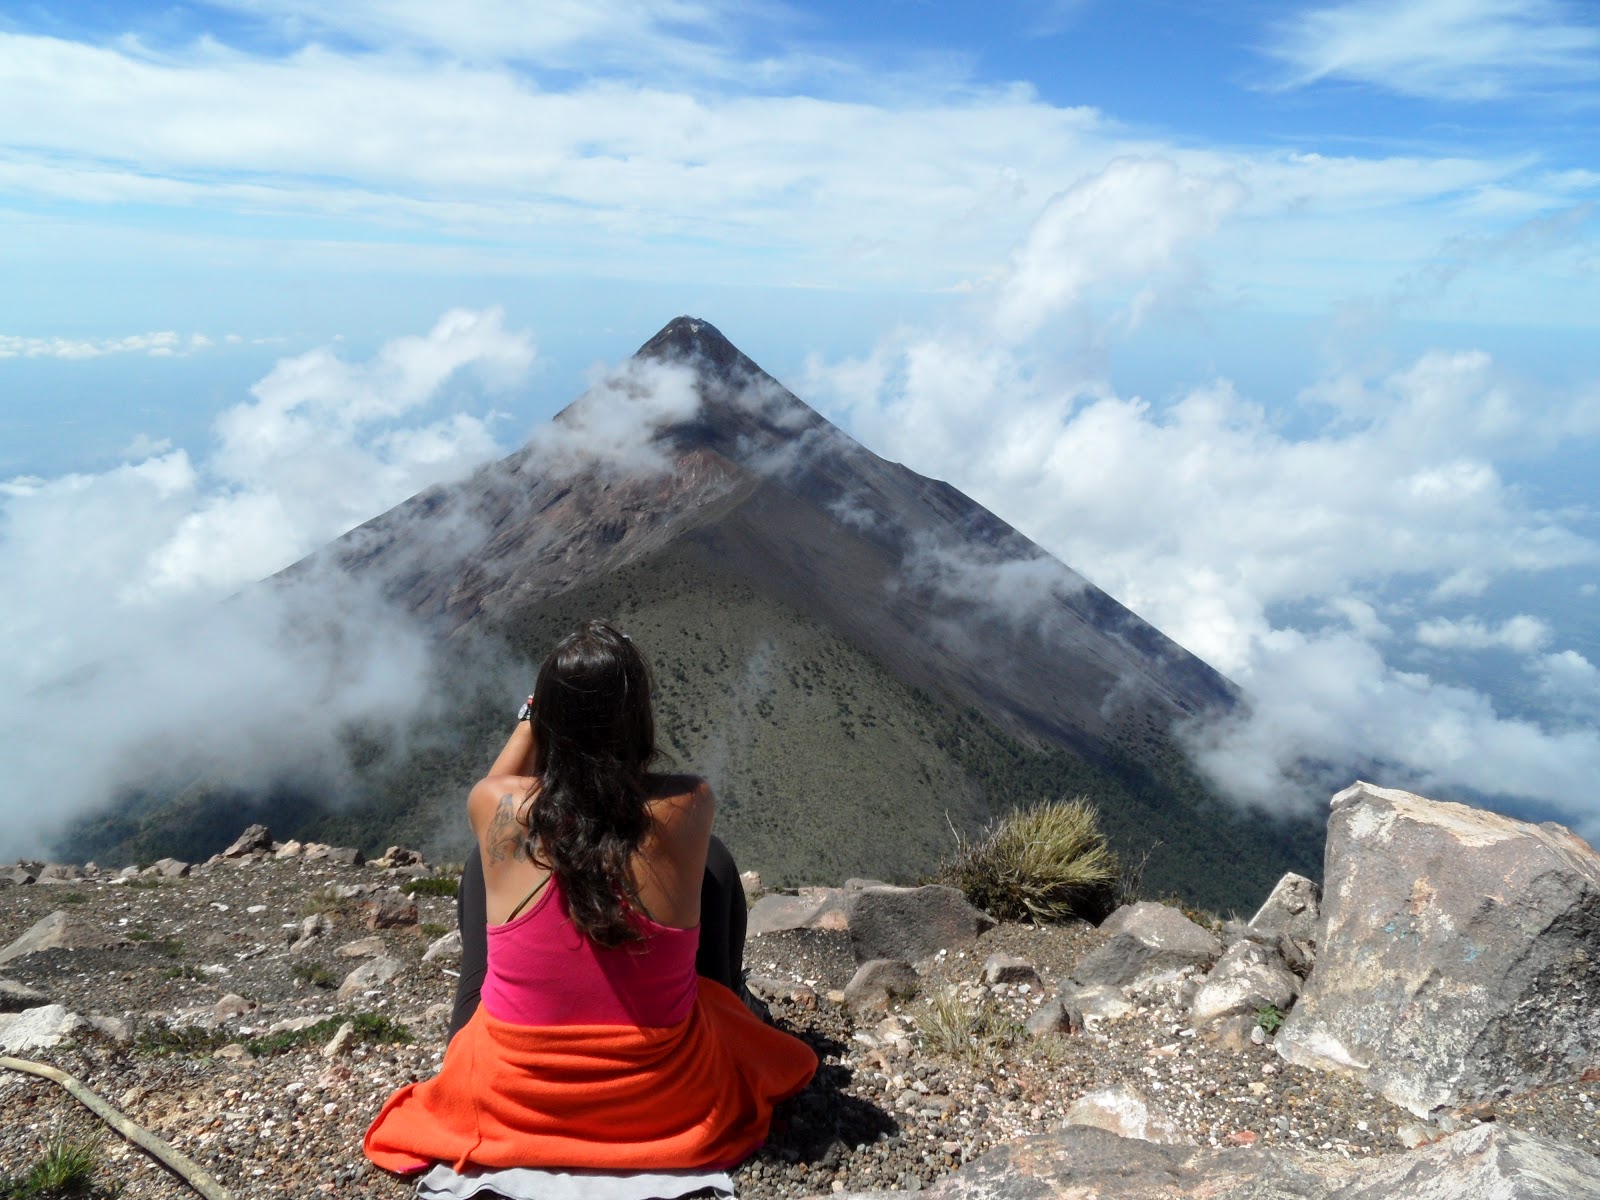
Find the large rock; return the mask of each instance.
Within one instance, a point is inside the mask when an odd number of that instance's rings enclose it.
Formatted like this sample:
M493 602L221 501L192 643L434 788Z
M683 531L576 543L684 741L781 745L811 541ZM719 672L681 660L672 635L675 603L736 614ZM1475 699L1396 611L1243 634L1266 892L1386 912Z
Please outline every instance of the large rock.
M1249 922L1251 928L1262 932L1283 934L1303 944L1315 945L1319 939L1321 920L1321 890L1315 882L1295 873L1287 873L1278 882L1266 900Z
M246 828L227 849L221 852L224 859L235 859L245 857L258 852L271 852L273 848L273 839L267 827L261 824L255 824Z
M86 1025L83 1018L58 1004L52 1004L0 1016L0 1047L14 1055L19 1055L56 1046Z
M1195 1026L1203 1026L1227 1017L1240 1016L1254 1017L1260 1010L1269 1006L1283 1013L1290 1009L1299 990L1300 981L1289 969L1275 949L1248 940L1238 942L1228 949L1196 992L1191 1003L1191 1015Z
M72 949L96 949L127 944L125 938L98 925L88 917L74 911L58 910L42 918L0 952L0 965L36 952L57 948Z
M1287 1147L1195 1148L1124 1138L1099 1128L1076 1126L998 1146L933 1185L924 1195L933 1200L1175 1200L1591 1200L1600 1200L1600 1178L1593 1156L1574 1146L1486 1123L1416 1150L1363 1161ZM895 1197L904 1193L843 1193L829 1200L864 1200L868 1197Z
M1120 907L1099 928L1110 937L1080 961L1071 975L1073 982L1084 986L1102 984L1119 987L1175 973L1188 966L1209 967L1221 955L1221 944L1215 936L1170 907L1151 901Z
M1600 1059L1600 855L1561 826L1529 824L1483 811L1359 783L1333 797L1326 852L1323 936L1315 969L1275 1043L1279 1054L1292 1063L1356 1074L1384 1096L1419 1116L1577 1076Z
M875 959L896 959L914 963L943 951L971 947L980 933L994 926L994 919L971 905L959 889L943 885L913 887L871 886L847 892L846 912L852 949L859 964Z
M747 938L776 932L806 928L844 929L847 924L844 889L809 887L798 890L798 894L772 893L760 896L749 909L747 921Z

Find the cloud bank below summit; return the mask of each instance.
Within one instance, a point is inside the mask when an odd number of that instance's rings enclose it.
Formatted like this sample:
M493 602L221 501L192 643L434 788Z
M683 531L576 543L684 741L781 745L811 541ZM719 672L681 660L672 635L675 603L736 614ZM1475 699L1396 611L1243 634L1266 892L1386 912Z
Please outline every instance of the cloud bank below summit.
M1008 264L988 278L959 323L894 332L864 359L811 362L804 392L834 410L869 447L957 485L1244 687L1250 715L1189 732L1196 758L1227 793L1272 809L1301 809L1327 796L1304 777L1304 764L1382 773L1389 783L1438 791L1533 798L1555 807L1592 839L1600 832L1593 782L1600 770L1600 670L1531 612L1496 620L1457 612L1495 584L1600 564L1591 511L1546 512L1505 475L1504 465L1600 437L1595 392L1552 395L1503 374L1487 353L1437 348L1389 371L1335 370L1288 404L1269 409L1218 378L1161 403L1118 394L1095 367L1105 340L1137 325L1157 286L1171 304L1205 293L1195 252L1243 198L1233 178L1192 176L1168 161L1121 160L1051 200ZM1487 694L1416 668L1415 654L1506 654L1523 692L1543 699L1538 720L1501 711ZM1104 239L1059 235L1063 213Z

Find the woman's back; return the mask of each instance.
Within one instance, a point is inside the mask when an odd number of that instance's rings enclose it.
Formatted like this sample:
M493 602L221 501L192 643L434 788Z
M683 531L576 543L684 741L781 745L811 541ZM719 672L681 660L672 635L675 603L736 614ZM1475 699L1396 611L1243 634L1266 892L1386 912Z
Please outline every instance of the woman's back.
M488 966L480 1000L490 1014L502 1021L528 1026L613 1025L658 1028L675 1025L687 1017L694 1004L697 988L695 965L699 930L667 927L641 915L637 918L642 940L608 948L597 945L571 925L559 881L551 880L529 910L509 922L488 927Z

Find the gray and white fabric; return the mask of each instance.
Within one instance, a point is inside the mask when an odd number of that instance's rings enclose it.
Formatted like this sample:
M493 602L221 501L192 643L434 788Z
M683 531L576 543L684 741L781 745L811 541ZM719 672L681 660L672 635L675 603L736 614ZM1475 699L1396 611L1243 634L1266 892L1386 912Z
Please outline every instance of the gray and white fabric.
M420 1177L417 1184L418 1200L471 1200L475 1197L502 1197L506 1200L673 1200L696 1193L707 1193L720 1197L733 1197L733 1183L727 1172L694 1170L618 1173L578 1170L563 1171L528 1168L482 1169L460 1174L441 1162Z

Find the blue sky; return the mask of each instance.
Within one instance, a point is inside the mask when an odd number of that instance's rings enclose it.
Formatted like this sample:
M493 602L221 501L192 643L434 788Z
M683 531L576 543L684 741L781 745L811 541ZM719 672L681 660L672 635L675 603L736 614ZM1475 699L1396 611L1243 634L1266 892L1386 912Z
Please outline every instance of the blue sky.
M200 602L276 566L434 479L512 445L675 314L697 313L878 452L961 486L1245 684L1278 716L1212 738L1210 751L1241 795L1268 796L1295 753L1382 760L1419 786L1528 794L1594 826L1600 709L1600 533L1592 468L1600 420L1600 14L1567 0L1319 0L1309 3L1011 0L1002 3L736 4L720 0L457 0L221 0L205 4L8 4L0 14L0 531L0 621L12 670L25 682L86 654L81 612L62 597L111 586L50 549L84 498L128 489L95 539L128 607ZM287 420L318 428L321 470L262 448ZM377 379L408 398L385 407L360 399ZM286 383L297 374L331 390L317 402Z

